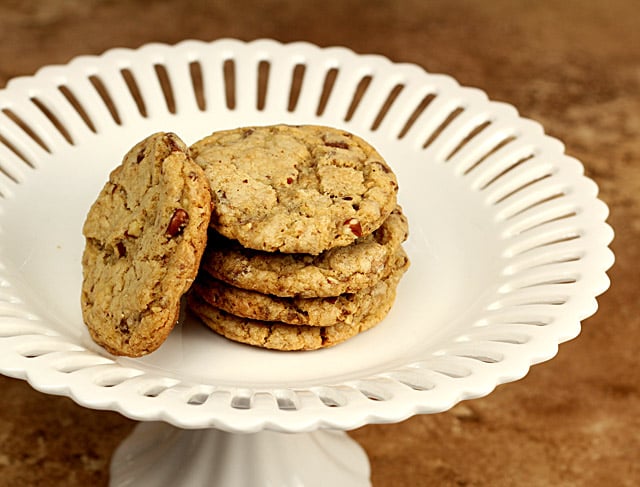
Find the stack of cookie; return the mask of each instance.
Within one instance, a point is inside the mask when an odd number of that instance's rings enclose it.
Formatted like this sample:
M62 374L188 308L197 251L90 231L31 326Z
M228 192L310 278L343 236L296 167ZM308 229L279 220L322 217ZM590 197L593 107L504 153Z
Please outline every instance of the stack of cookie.
M407 222L396 202L398 185L394 174L376 151L362 139L337 129L314 126L269 126L217 132L188 148L174 133L155 133L134 146L110 175L88 213L82 230L86 241L82 260L83 274L81 301L83 319L93 340L113 354L137 357L153 352L165 341L178 320L183 296L191 289L188 302L192 310L213 330L236 341L278 350L309 350L331 346L374 326L387 314L395 298L396 287L409 262L400 244L407 238Z
M398 185L394 174L375 149L355 135L329 127L280 125L265 127L250 127L214 133L190 147L191 156L204 171L212 189L213 208L209 238L199 273L188 299L189 307L214 331L235 341L277 350L310 350L332 346L370 328L382 320L393 304L397 283L410 264L401 244L407 238L408 223L396 201Z

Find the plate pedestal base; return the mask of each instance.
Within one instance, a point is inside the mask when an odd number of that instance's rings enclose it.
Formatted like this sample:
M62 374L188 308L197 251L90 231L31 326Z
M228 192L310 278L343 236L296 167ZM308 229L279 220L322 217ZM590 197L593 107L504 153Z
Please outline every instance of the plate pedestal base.
M145 422L139 424L117 449L112 460L110 487L165 487L183 485L193 487L260 487L264 486L307 487L325 485L362 487L370 485L370 465L365 451L344 432L324 430L292 434L266 431L250 434L229 433L213 429L197 430L183 430L162 422Z

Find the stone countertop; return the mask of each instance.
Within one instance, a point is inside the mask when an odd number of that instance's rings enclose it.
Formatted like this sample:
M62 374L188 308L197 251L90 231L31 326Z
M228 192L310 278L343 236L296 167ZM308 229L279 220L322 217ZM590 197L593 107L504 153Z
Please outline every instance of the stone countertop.
M635 0L517 2L513 1L329 0L319 3L278 0L237 0L233 2L114 0L7 0L0 2L0 88L13 76L32 74L41 65L67 62L79 54L98 54L113 46L137 47L151 41L174 43L185 38L211 40L228 36L241 39L272 38L282 41L306 40L322 46L344 45L360 53L381 53L394 61L417 63L432 72L449 73L462 84L482 88L493 99L512 103L524 115L542 123L547 132L565 142L567 153L583 161L586 174L599 183L601 197L611 208L610 222L617 234L612 246L617 262L610 272L611 289L599 299L600 312L584 322L580 337L561 346L557 358L533 368L523 380L500 387L487 397L461 403L443 414L417 416L397 424L365 426L350 433L371 457L373 486L459 485L474 486L551 486L640 485L640 390L638 268L640 257L640 40L640 8ZM0 376L0 486L66 486L107 485L110 456L135 423L113 412L88 410L65 398L40 394L21 381Z

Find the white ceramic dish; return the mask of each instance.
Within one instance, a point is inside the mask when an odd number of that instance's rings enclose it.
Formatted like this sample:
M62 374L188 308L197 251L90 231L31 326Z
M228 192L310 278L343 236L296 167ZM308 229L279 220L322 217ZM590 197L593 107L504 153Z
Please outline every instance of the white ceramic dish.
M532 365L552 358L559 344L578 335L581 321L596 311L596 297L609 287L606 272L614 260L608 246L614 234L605 222L608 212L579 162L565 155L562 143L545 135L539 124L520 118L512 106L491 101L479 90L460 87L451 77L431 74L414 65L395 64L379 56L361 56L343 48L320 48L304 43L283 45L266 39L250 43L222 39L211 43L187 41L174 46L148 45L136 50L112 49L101 56L81 57L64 66L46 66L34 76L12 80L0 96L0 373L28 380L34 388L48 393L65 395L90 408L114 410L137 420L162 420L182 429L213 428L227 432L308 432L320 429L348 430L372 422L397 422L416 414L442 412L461 400L487 395L496 385L522 378ZM173 130L189 144L216 129L272 123L313 123L342 127L365 138L378 148L399 177L399 199L409 219L411 234L405 247L412 261L390 315L376 328L336 347L316 352L280 353L238 345L213 334L187 316L158 351L142 359L113 358L91 342L81 319L79 303L82 220L110 171L130 146L155 130Z

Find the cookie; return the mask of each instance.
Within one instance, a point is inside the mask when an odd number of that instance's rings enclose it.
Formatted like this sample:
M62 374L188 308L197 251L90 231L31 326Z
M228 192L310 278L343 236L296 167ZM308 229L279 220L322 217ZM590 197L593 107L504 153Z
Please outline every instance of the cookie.
M277 125L264 127L249 127L217 132L193 144L191 150L194 160L201 165L210 181L215 205L211 223L218 232L248 248L271 252L318 254L329 249L348 245L378 228L395 207L398 187L395 175L377 151L361 138L347 132L330 127Z
M387 293L375 302L374 306L364 313L360 320L328 326L291 325L278 322L269 322L239 317L218 309L205 301L194 293L190 293L188 297L189 308L210 328L217 333L231 340L263 348L283 351L312 350L331 347L357 335L375 326L387 315L395 300L396 288L391 286Z
M407 254L400 248L391 264L392 268L389 275L372 286L355 293L342 294L336 297L314 298L283 298L237 288L209 276L206 272L199 275L191 291L210 304L226 312L240 317L263 321L279 321L287 324L317 326L330 326L342 323L350 324L359 321L368 314L370 309L375 308L378 300L384 299L391 288L395 288L399 280L409 266Z
M332 249L315 256L307 254L290 254L263 252L244 248L236 242L224 238L212 232L202 265L212 276L236 287L282 297L327 297L356 292L372 286L389 272L389 262L394 256L398 247L408 236L408 223L400 207L396 207L382 225L370 235L360 238L349 246Z
M121 165L111 172L109 179L88 212L83 228L86 243L82 259L83 275L81 302L83 318L94 341L114 355L142 356L155 350L163 343L178 319L181 297L190 287L197 273L206 242L211 210L211 196L208 182L201 168L190 159L187 146L172 133L157 133L136 144L125 156Z

